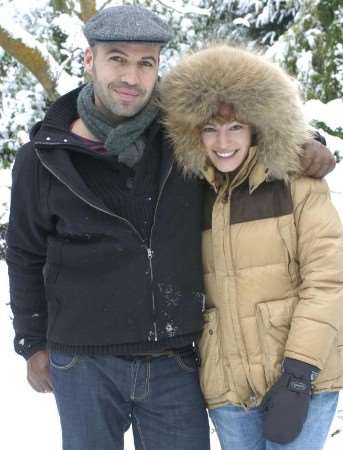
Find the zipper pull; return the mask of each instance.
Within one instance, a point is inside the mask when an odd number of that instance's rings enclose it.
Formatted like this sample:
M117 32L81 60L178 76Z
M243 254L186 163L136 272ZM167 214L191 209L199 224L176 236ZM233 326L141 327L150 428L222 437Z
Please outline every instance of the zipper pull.
M206 308L206 295L204 294L202 294L202 312L205 312Z

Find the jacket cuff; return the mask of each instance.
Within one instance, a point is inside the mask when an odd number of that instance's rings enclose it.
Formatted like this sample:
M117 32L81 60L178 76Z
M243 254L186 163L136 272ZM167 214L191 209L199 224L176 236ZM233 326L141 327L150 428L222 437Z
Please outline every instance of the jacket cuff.
M47 346L46 342L42 342L35 344L31 344L24 346L15 345L15 349L16 353L23 357L26 361L27 360L35 353L39 351L42 351L47 350Z

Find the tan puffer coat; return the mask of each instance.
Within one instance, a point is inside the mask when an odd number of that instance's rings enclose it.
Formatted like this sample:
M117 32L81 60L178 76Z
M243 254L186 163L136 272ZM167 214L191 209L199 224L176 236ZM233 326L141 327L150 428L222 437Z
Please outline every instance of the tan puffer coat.
M203 174L211 187L208 192L203 237L203 261L207 300L204 332L200 343L202 362L200 377L203 391L209 408L231 403L250 407L259 404L266 391L276 380L280 373L280 366L284 357L291 357L319 367L321 371L314 387L316 391L337 390L343 387L343 249L342 226L330 199L327 182L295 176L300 146L306 136L306 128L301 109L301 101L293 81L279 69L262 58L224 44L208 49L187 57L166 76L161 88L162 105L167 111L166 124L170 137L176 148L176 159L186 174ZM242 122L252 124L257 131L257 146L250 149L248 157L233 180L218 175L213 167L207 164L200 138L200 129L214 114L219 102L231 103Z

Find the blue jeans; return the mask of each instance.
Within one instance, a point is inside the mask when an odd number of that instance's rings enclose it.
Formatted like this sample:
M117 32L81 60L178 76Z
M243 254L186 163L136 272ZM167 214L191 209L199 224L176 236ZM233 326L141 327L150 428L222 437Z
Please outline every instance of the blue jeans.
M208 419L198 380L197 365L192 351L171 356L124 358L109 356L73 356L53 351L50 355L50 372L61 423L63 446L63 450L122 450L124 446L124 434L131 424L136 450L210 450Z
M331 423L335 413L339 394L335 392L316 394L312 397L310 404L309 412L301 433L295 440L288 444L284 445L274 443L263 438L262 428L263 412L258 408L247 410L237 406L231 405L216 408L209 411L210 416L218 435L222 450L319 450L323 449Z

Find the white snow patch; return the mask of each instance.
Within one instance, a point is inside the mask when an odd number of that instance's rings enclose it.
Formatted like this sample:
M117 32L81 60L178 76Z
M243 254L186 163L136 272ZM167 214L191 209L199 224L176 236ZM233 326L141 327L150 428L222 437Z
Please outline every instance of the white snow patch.
M306 119L309 121L315 120L323 122L333 130L339 128L343 128L343 124L342 120L343 116L343 99L335 99L325 104L318 100L313 100L308 101L305 105L305 111Z

